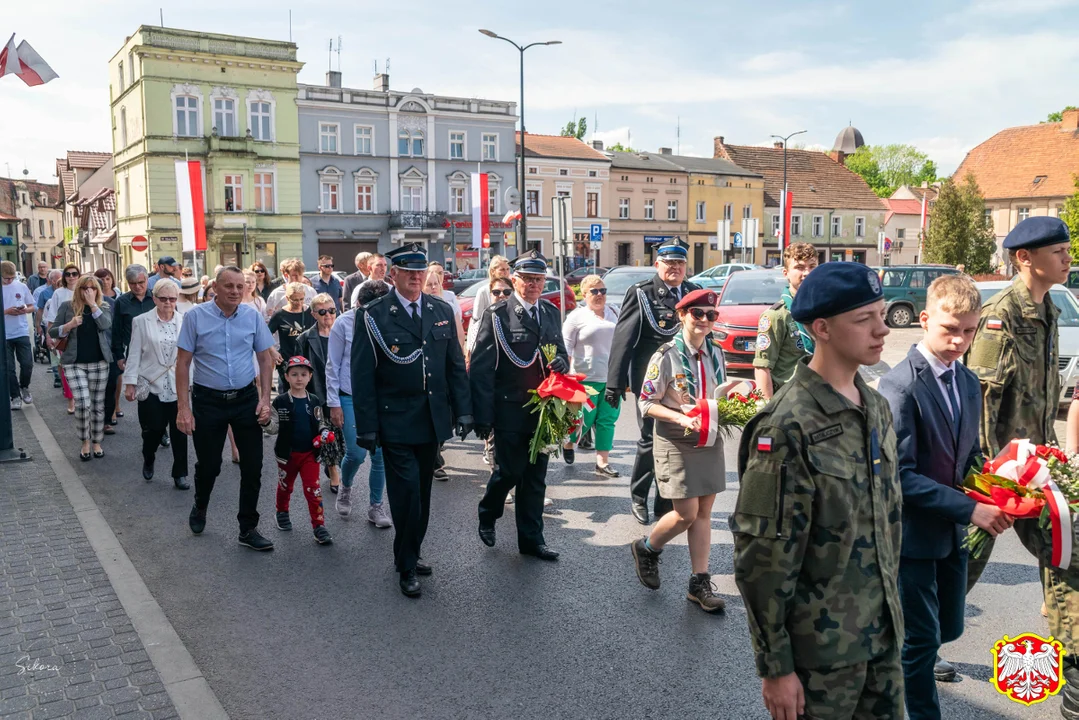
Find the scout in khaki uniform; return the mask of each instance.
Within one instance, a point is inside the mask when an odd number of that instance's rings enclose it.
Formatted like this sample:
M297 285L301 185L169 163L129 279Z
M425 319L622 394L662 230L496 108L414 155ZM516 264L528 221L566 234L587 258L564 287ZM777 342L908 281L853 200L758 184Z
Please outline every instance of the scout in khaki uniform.
M900 655L904 631L896 579L901 541L901 491L896 462L896 436L888 403L858 376L858 366L878 363L888 330L884 322L884 302L877 274L857 263L830 263L810 273L793 301L791 315L811 332L817 345L813 357L798 364L794 377L746 427L739 448L740 493L729 523L734 536L735 579L744 602L765 706L775 720L872 718L872 720L903 717L903 678Z
M756 352L753 363L755 380L765 399L770 399L778 388L793 377L797 364L802 358L812 355L814 346L813 340L802 324L794 321L789 312L794 298L806 275L819 264L815 247L807 243L794 243L786 249L783 256L783 273L789 282L789 288L782 294L782 299L762 314L759 319Z

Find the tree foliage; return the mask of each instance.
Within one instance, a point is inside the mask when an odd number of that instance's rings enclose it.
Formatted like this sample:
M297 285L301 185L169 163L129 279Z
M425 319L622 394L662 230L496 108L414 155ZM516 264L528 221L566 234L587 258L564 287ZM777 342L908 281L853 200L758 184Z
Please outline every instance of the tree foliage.
M619 141L606 148L610 151L615 152L624 152L633 153L637 152L635 149L627 145L627 146L622 145Z
M845 158L846 167L862 177L879 197L889 197L900 185L913 185L918 186L925 182L934 183L937 179L937 169L935 163L927 155L911 145L893 144L881 146L863 145L853 154Z
M992 272L992 259L996 246L993 229L986 221L984 199L973 174L968 174L960 186L951 178L944 181L935 202L929 226L928 236L925 240L922 262L954 265L963 264L967 273L973 275Z
M1072 258L1073 264L1079 264L1079 175L1073 175L1076 192L1071 196L1066 199L1060 217L1062 221L1066 224L1069 230L1071 239L1070 252Z
M1063 119L1063 112L1071 110L1075 110L1079 108L1070 105L1065 107L1062 111L1057 112L1049 113L1045 122L1061 122Z
M577 122L571 121L562 129L561 134L564 137L574 137L582 141L587 131L587 121L585 117L581 117Z

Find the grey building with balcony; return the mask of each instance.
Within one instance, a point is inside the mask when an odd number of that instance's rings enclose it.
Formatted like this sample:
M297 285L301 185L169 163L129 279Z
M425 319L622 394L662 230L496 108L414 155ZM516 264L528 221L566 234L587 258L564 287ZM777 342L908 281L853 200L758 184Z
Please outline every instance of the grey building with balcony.
M355 254L364 250L384 253L411 241L425 245L430 259L455 264L455 252L471 252L472 236L471 174L478 171L488 173L491 253L506 253L506 228L500 223L507 210L507 194L515 188L515 146L516 102L436 96L417 89L407 92L390 90L388 74L376 74L372 90L342 88L340 72L330 71L325 86L300 84L297 102L299 119L303 260L311 268L321 253L333 256L339 269L351 273Z

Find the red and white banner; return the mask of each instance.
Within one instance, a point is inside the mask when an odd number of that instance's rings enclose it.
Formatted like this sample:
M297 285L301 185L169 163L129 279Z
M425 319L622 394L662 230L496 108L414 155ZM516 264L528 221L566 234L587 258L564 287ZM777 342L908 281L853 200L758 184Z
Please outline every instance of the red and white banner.
M177 160L175 166L177 193L177 204L181 222L182 246L183 251L205 251L207 247L205 220L205 207L201 165L200 161Z
M521 210L520 209L516 210L512 210L506 213L507 214L503 217L502 224L509 226L512 222L521 220L523 216Z
M477 249L490 246L490 222L488 205L489 201L488 174L484 173L472 173L471 178L472 211L473 221L473 231L472 248Z
M16 48L13 34L8 42L0 52L0 77L12 74L16 75L30 87L44 84L58 77L58 76L25 39Z
M696 406L691 409L685 414L689 417L700 417L701 423L698 442L696 447L714 447L718 434L718 404L716 400L698 399Z

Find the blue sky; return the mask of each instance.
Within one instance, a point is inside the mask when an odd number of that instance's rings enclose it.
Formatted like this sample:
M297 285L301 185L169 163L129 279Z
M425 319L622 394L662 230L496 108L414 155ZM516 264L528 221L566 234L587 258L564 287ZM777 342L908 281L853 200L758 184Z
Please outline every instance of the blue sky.
M714 135L734 144L765 144L771 135L808 130L797 142L830 148L838 132L851 121L871 144L910 143L929 153L945 173L954 170L967 150L1003 127L1036 123L1050 112L1079 101L1074 72L1079 63L1079 0L992 0L879 2L763 2L578 0L570 11L546 12L540 6L496 1L324 2L186 0L163 9L166 26L288 40L288 10L292 7L292 36L305 63L300 82L324 83L329 38L343 37L341 68L346 86L370 88L374 62L391 61L391 88L516 101L518 97L517 53L508 44L479 35L477 28L486 27L523 43L557 38L561 46L532 48L526 55L526 122L530 132L555 134L574 114L585 115L606 143L629 140L638 148L676 147L679 117L682 154L711 156ZM158 24L160 2L56 0L48 3L8 3L0 17L0 34L28 40L61 76L44 87L28 88L13 76L0 80L0 173L21 174L24 164L38 181L53 182L54 160L69 149L110 151L107 61L140 24Z

